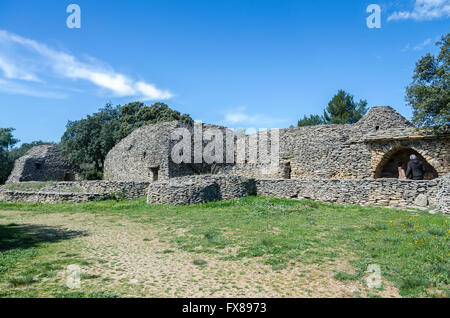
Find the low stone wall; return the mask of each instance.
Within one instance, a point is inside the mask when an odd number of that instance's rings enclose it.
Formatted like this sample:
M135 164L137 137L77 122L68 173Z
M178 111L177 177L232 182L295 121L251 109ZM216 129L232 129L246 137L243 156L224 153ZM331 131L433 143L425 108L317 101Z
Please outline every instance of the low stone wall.
M445 175L440 181L439 186L437 197L437 204L440 211L450 214L450 174Z
M242 177L220 176L197 176L193 177L176 178L166 181L149 184L148 204L192 204L205 202L238 198L253 194L264 196L293 199L310 199L333 203L401 207L419 207L438 206L440 201L445 205L448 201L448 182L446 187L440 188L439 185L443 183L440 179L428 181L405 181L393 179L361 180L331 180L327 179L293 180L279 179L255 180ZM442 193L438 198L438 190ZM442 200L442 196L447 198Z
M72 192L76 190L75 192L95 193L102 194L110 194L127 199L133 199L146 197L148 189L149 182L131 182L109 181L102 181L87 181L65 182L55 182L44 187L41 191L46 192Z
M60 202L76 202L76 203L96 200L119 199L131 199L142 198L147 196L149 182L126 182L104 181L77 181L73 182L57 182L46 184L38 190L32 190L34 184L30 183L31 188L29 190L24 186L25 190L8 189L8 185L0 187L0 201L11 202L57 203Z
M109 194L87 193L69 193L47 192L18 191L2 190L0 193L0 201L11 202L21 202L44 203L48 203L71 202L78 203L97 200L105 200L111 197Z
M297 199L310 199L333 203L402 207L419 207L436 206L445 213L450 213L450 175L432 181L405 181L393 179L378 179L374 180L362 179L357 180L303 179L256 180L237 176L204 175L185 177L150 183L146 182L83 181L73 182L58 182L47 184L38 191L29 191L9 190L3 187L0 191L0 201L13 202L37 202L44 203L71 202L81 202L114 198L133 199L147 196L148 204L192 204L213 201L241 198L250 195L271 196L280 198Z
M425 181L404 181L393 179L361 180L338 180L318 179L316 180L256 180L255 182L258 195L267 196L273 196L281 198L304 199L304 198L334 203L400 207L415 206L425 207L430 205L433 206L437 204L437 195L439 180Z
M233 176L228 176L206 175L204 176L195 176L176 178L165 181L150 183L148 191L147 202L150 204L172 204L176 205L185 204L196 204L206 202L232 199L245 197L256 192L254 188L254 181L243 177Z

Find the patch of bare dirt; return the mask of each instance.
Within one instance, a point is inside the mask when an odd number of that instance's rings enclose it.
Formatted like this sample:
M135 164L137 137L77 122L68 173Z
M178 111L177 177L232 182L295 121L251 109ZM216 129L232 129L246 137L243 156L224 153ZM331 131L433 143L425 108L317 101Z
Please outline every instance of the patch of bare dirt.
M0 223L37 224L59 227L70 230L87 232L87 236L82 236L60 243L60 248L68 253L77 253L90 264L82 266L83 274L94 278L82 280L82 288L101 290L126 297L249 297L259 298L280 297L344 297L367 296L371 293L384 297L400 297L398 291L388 282L384 281L384 289L380 291L369 290L361 281L344 283L333 278L336 271L352 272L353 268L345 261L310 265L294 264L285 269L277 271L255 259L232 261L220 260L217 254L199 254L182 251L169 243L160 241L158 233L165 230L148 223L135 223L130 220L84 213L76 214L32 214L20 212L0 212ZM208 263L204 266L194 265L194 259L202 259Z

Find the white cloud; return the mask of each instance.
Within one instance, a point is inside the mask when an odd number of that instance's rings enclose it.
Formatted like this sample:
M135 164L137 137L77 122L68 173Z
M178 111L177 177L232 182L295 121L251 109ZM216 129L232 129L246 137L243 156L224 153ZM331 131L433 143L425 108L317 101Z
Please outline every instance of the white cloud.
M265 128L272 129L277 127L281 125L285 125L288 123L288 119L276 118L258 113L252 114L248 114L245 107L239 107L241 108L230 109L224 113L224 118L222 122L223 124L232 128L247 128L251 127L256 128Z
M29 87L28 86L13 82L2 79L0 79L0 91L9 94L17 94L35 97L47 98L58 99L62 99L67 97L65 94L56 92L48 91L43 90Z
M405 20L411 19L412 20L419 21L432 20L441 18L450 17L450 0L415 0L414 8L410 11L398 11L394 13L388 17L388 21Z
M137 89L143 96L154 96L156 95L160 96L160 99L168 99L172 97L173 95L167 90L163 91L155 88L155 86L144 82L139 82L135 84Z
M418 50L422 50L426 47L432 43L432 39L428 38L430 39L427 39L422 43L418 45L416 45L413 49L413 50L418 51Z
M431 44L433 43L433 40L430 38L427 39L423 42L417 45L413 46L409 43L402 49L402 52L413 51L419 51L423 50Z
M17 79L27 81L41 82L40 81L36 76L36 75L28 72L24 70L19 69L12 63L6 60L0 56L0 68L3 72L5 77L9 79Z
M15 54L6 58L8 51L0 50L0 68L3 72L6 78L31 81L40 81L36 75L26 72L27 69L38 69L41 77L51 75L66 79L87 81L94 85L112 93L116 96L123 97L137 97L143 100L159 100L172 98L172 94L166 90L160 90L152 84L140 81L136 81L125 75L116 72L112 69L93 61L85 62L80 61L75 57L64 52L55 50L50 48L46 45L33 40L22 37L0 29L0 44L11 47L17 46L15 52L22 52L18 55Z

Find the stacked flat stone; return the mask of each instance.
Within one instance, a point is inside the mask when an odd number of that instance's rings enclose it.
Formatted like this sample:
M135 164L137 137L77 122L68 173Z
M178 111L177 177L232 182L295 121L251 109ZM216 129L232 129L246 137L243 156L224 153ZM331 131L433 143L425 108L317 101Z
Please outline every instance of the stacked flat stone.
M199 204L219 200L220 196L220 191L219 186L216 182L204 180L196 182L188 181L181 181L177 180L176 182L172 181L164 182L165 181L153 183L149 188L147 199L147 204L169 204L178 205Z
M197 204L214 201L224 200L228 200L245 197L254 193L254 181L243 177L231 176L204 175L206 176L195 176L175 178L170 180L151 183L148 189L147 203L152 204L171 204L175 205L190 204Z
M438 198L437 200L439 209L444 213L450 214L450 174L448 174L442 178L441 179L439 185L438 194Z

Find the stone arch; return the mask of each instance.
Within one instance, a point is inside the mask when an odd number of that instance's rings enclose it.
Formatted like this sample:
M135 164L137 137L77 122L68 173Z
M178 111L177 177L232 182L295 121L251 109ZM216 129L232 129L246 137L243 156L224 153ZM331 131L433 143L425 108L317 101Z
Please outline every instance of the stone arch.
M394 146L383 156L381 160L378 164L376 169L374 177L375 179L382 178L398 178L398 170L399 164L407 164L411 155L416 155L418 159L424 163L425 169L425 180L431 180L437 178L438 174L435 168L417 151L410 147L404 146Z

